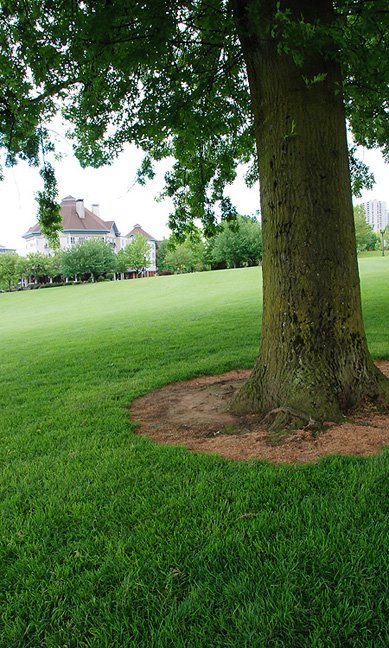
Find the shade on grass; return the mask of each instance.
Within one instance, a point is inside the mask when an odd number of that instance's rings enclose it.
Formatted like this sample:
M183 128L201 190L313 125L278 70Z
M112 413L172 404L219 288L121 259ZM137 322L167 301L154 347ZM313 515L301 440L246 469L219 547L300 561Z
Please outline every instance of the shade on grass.
M0 295L1 431L0 513L1 517L0 592L0 647L228 646L315 647L348 646L385 646L386 521L385 510L387 455L366 459L332 457L310 466L277 466L258 461L243 463L192 453L180 448L158 446L136 435L127 415L131 399L168 382L252 365L258 348L260 302L259 269L247 269ZM389 357L389 263L386 257L361 259L364 312L370 348L375 357Z

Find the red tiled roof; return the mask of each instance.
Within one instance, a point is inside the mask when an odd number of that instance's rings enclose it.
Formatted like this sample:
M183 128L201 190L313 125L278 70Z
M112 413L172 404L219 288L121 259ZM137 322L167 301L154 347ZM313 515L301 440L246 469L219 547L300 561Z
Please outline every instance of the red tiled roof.
M152 236L142 229L140 225L135 225L133 229L126 235L126 237L135 236L135 234L139 234L143 235L146 239L154 241L156 241L156 239Z
M76 211L76 201L72 202L69 201L61 204L61 213L62 223L64 230L91 230L108 232L110 228L107 225L101 218L89 210L85 208L85 218L80 218Z
M62 226L65 231L95 231L104 233L108 233L110 230L114 221L104 221L98 216L91 211L85 208L85 217L81 219L76 210L76 200L70 196L62 201L61 206L61 210ZM41 227L39 223L37 223L28 229L24 237L34 233L41 233Z

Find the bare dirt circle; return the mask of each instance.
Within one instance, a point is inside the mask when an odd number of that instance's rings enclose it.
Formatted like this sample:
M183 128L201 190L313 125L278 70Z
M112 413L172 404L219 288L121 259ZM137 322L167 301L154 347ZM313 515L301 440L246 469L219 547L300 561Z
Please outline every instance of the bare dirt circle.
M140 424L136 433L150 438L158 443L183 446L191 450L217 454L227 458L239 460L262 459L284 463L311 463L328 454L342 454L366 456L381 452L389 442L389 414L379 413L370 407L356 413L348 418L341 424L327 423L322 431L296 430L281 434L271 433L263 426L258 415L237 416L228 411L228 405L234 394L251 372L247 370L235 370L221 375L200 377L184 382L168 385L135 400L131 408L131 418ZM381 361L376 364L389 377L389 361Z

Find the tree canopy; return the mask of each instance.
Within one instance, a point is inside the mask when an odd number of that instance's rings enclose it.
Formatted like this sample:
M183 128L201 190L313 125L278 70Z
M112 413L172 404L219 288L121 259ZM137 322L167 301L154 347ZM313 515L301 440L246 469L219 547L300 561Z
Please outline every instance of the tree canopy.
M53 3L46 0L6 0L0 7L0 144L5 152L5 165L11 165L21 158L41 167L45 190L39 193L40 221L49 235L60 223L56 200L55 180L50 160L52 147L47 124L59 107L70 123L76 154L82 165L98 166L111 162L127 142L133 142L147 153L138 177L141 182L154 174L152 162L171 155L175 161L166 176L165 194L173 198L175 209L169 224L178 234L192 228L193 217L200 217L207 232L211 232L216 212L229 219L235 214L225 187L234 179L236 166L243 161L252 163L247 179L252 182L258 177L252 108L243 52L239 38L237 24L243 11L254 35L274 39L280 54L287 53L302 68L306 52L313 50L339 60L343 73L343 89L347 117L356 142L369 146L380 146L388 156L387 83L388 13L386 0L334 0L335 15L331 23L294 12L294 1L276 3L271 0L193 0L186 3L155 0L146 3L133 0L87 0L69 3L63 0ZM355 159L355 150L352 154L355 189L370 180L365 166ZM271 7L273 14L270 22L260 21L263 5ZM306 77L306 85L321 83L320 74Z

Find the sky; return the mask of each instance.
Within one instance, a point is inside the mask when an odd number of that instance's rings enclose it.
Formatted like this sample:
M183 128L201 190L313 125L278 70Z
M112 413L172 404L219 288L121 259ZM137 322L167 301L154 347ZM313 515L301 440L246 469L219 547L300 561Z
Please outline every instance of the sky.
M88 209L93 204L100 204L100 216L105 220L114 220L123 235L127 234L136 223L140 224L150 235L159 240L170 235L167 225L168 216L173 207L169 200L158 202L154 199L163 188L163 174L167 167L161 163L156 178L142 186L135 184L136 173L142 159L142 152L129 144L112 165L98 169L82 169L72 153L71 144L60 133L56 137L63 159L55 163L60 199L68 195L84 199L84 204ZM42 182L37 169L29 167L26 163L21 162L11 169L6 169L4 180L0 182L1 214L0 245L15 249L21 254L25 253L25 243L21 236L37 221L37 204L35 198L36 192L42 188ZM361 199L355 199L355 203L370 199L385 200L389 209L389 165L385 165L380 152L360 148L358 152L359 157L368 164L376 179L376 183L372 191L364 191ZM259 208L259 190L257 185L249 190L244 183L242 170L237 179L228 191L239 213L254 215Z

